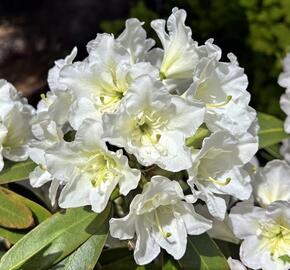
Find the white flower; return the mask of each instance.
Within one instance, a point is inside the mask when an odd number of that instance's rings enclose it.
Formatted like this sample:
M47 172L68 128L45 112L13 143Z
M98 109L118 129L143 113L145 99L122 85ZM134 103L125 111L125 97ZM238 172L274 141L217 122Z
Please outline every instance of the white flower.
M83 206L88 205L92 205L92 210L99 213L103 211L106 206L111 194L117 185L119 185L121 194L127 195L129 191L137 187L140 177L140 171L129 168L127 158L122 154L122 150L118 150L116 153L108 150L105 142L100 139L102 132L102 126L96 121L86 120L78 131L73 142L61 142L50 147L46 152L46 163L49 171L55 179L61 181L65 185L60 195L59 202L60 207L66 208Z
M271 204L265 209L253 206L251 203L245 202L240 203L233 207L230 216L232 222L234 234L238 237L244 240L240 247L240 256L241 260L246 266L254 269L271 270L288 270L290 266L289 261L283 260L283 256L289 256L290 252L290 203L283 201L278 201Z
M275 201L281 200L290 202L290 165L284 161L278 160L269 161L264 168L260 168L253 181L254 188L255 194L255 198L262 207L265 207Z
M196 235L201 234L211 228L211 222L195 212L192 204L186 202L182 189L178 183L161 176L154 176L149 183L145 184L142 194L138 194L131 203L129 214L123 218L112 218L110 221L110 232L113 237L118 238L122 240L134 238L135 234L137 239L134 252L134 256L136 263L142 265L151 262L160 252L160 247L163 248L177 260L181 258L185 253L187 242L187 234Z
M240 136L247 132L253 122L256 118L256 114L255 110L248 106L250 99L250 94L246 91L248 83L247 77L244 73L243 69L239 67L236 57L232 54L228 55L230 62L220 62L220 49L213 47L212 40L208 40L205 44L204 48L208 55L203 57L199 62L193 74L193 82L187 91L182 95L189 100L197 100L205 103L206 107L205 123L211 131L225 130L235 136ZM216 53L213 52L215 48Z
M112 144L125 148L127 152L134 154L141 164L147 166L155 164L164 169L172 171L179 171L191 167L191 157L189 149L185 145L185 138L194 134L203 121L204 111L204 107L198 104L189 104L180 97L170 95L163 86L161 82L155 80L148 76L143 76L136 80L132 85L117 114L107 114L103 116L104 126L104 137Z
M79 128L83 120L89 118L99 120L101 116L104 112L115 112L118 108L120 103L131 84L135 79L144 74L148 74L158 78L158 71L151 64L142 62L138 63L132 63L132 57L141 57L141 48L138 47L140 40L133 40L131 49L123 47L122 43L126 44L124 35L129 35L128 28L118 41L112 35L104 34L98 34L95 40L90 41L87 46L89 54L88 58L81 62L76 62L63 66L59 73L59 82L72 92L75 101L70 118L70 122L75 128ZM142 32L139 27L134 24L138 21L128 21L128 27L137 27L137 33ZM136 55L132 56L133 50L135 50Z
M288 53L283 61L284 71L284 72L279 75L278 82L280 86L286 88L285 94L282 95L280 99L280 103L281 109L285 112L287 116L285 121L284 124L285 131L288 133L290 133L290 52L289 55Z
M245 164L250 161L257 150L258 145L252 137L248 137L248 139L241 142L226 132L219 131L204 139L202 147L200 150L193 149L192 158L193 166L188 170L189 178L188 183L193 191L195 187L200 191L199 197L206 202L209 212L215 217L221 220L225 217L226 205L224 199L214 194L228 194L242 200L248 199L252 190L250 181L251 180L247 172L241 168Z
M238 260L233 259L230 257L229 256L228 261L227 259L230 269L231 270L247 270L247 268Z
M34 109L28 104L26 99L9 83L5 80L0 79L0 84L0 171L3 167L3 157L16 162L26 160L28 157L27 151L29 142L32 138L31 128L29 123L34 113Z
M199 59L198 48L197 42L193 41L191 35L191 29L185 25L186 14L185 10L180 10L177 8L173 8L172 13L167 21L167 28L169 33L166 33L165 27L166 21L159 19L151 22L151 26L156 32L162 44L164 51L160 69L160 77L171 92L177 90L180 92L188 87L188 86L192 81L193 72Z

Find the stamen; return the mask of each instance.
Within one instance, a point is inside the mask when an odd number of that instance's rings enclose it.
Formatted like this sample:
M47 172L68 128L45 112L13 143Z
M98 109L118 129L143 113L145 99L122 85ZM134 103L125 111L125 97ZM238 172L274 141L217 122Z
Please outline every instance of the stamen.
M230 183L232 179L230 177L226 178L227 179L223 182L222 182L218 179L216 179L212 177L208 177L208 180L216 184L221 186L225 186L229 184Z
M159 216L158 218L157 210L155 210L154 213L157 225L158 228L160 232L165 239L170 237L172 234L169 232L165 232L162 227L160 223Z
M225 101L221 103L206 103L206 107L211 108L220 108L225 106L231 101L232 97L230 94L229 96L227 96Z

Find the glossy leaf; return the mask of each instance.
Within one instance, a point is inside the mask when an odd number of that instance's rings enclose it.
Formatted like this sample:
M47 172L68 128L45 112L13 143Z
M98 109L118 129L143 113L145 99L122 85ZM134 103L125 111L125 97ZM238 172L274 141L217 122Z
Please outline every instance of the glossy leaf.
M0 176L0 184L2 184L19 181L27 179L29 176L30 172L34 170L34 169L37 165L33 162L29 160L22 162L16 163L11 161L5 160L5 165L3 170L1 171Z
M6 189L0 187L0 226L7 228L20 229L25 229L33 225L34 221L33 218L32 213L28 207L20 200L11 193Z
M283 123L283 121L271 115L266 114L262 113L258 113L258 119L260 127L260 130L258 134L259 136L259 149L264 148L278 143L285 139L290 138L289 134L285 133Z
M227 270L229 269L227 261L214 241L206 234L195 236L188 236L188 240L186 252L184 256L179 260L179 262L183 269L188 270L186 269L203 270Z
M26 235L11 248L0 260L0 269L11 270L20 269L24 270L39 269L37 270L47 269L51 266L57 263L74 251L93 235L94 235L103 224L108 222L108 219L110 215L110 206L108 206L104 212L98 215L87 208L76 208L67 210L66 213L57 213L50 218L46 220Z

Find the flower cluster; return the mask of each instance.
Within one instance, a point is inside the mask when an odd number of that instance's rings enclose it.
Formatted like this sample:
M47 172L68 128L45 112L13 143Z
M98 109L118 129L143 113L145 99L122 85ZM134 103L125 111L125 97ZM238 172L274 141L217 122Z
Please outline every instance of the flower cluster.
M9 160L18 162L28 159L28 144L32 137L32 133L30 127L30 122L31 118L35 112L32 106L28 105L27 100L9 83L6 80L0 79L0 172L4 166L3 157Z
M241 270L248 269L244 266L254 269L271 270L271 269L284 270L290 269L290 164L290 154L289 139L284 141L281 149L281 153L286 160L273 160L267 163L264 167L260 167L256 160L255 165L247 165L248 169L252 170L252 177L253 195L250 200L238 203L232 208L228 217L222 222L214 224L211 232L212 236L224 240L237 243L239 239L243 240L240 247L240 256L242 263L229 257L228 262L232 270ZM290 53L284 58L284 71L279 77L278 82L281 86L286 88L286 92L281 97L280 101L281 109L286 113L287 117L284 123L284 130L290 134Z
M112 218L110 222L110 232L113 237L123 240L130 239L135 243L134 256L137 264L148 264L164 249L176 259L180 259L185 253L188 235L199 235L211 229L213 224L229 220L227 215L228 197L232 196L237 200L248 200L252 193L251 177L245 166L253 157L258 149L258 127L255 110L249 106L250 95L247 89L247 78L233 53L228 55L229 62L221 61L222 51L211 39L200 45L192 39L190 28L185 25L186 11L174 8L168 20L155 20L150 23L159 37L162 48L156 47L154 40L147 37L140 21L136 19L127 19L125 29L119 37L108 34L100 34L87 44L88 57L81 61L74 61L77 54L76 48L64 59L58 60L48 74L49 92L43 96L35 113L7 82L2 82L0 99L10 97L7 110L0 107L0 146L5 158L18 161L29 157L38 165L30 175L30 182L33 187L40 187L50 182L49 195L52 203L64 208L78 207L88 205L97 213L102 212L110 201L123 194L130 202L130 212L126 215ZM268 234L281 229L281 234L290 234L286 224L273 222L287 208L286 203L278 203L261 213L261 218L272 221L265 228L261 225L257 231L266 238ZM232 213L233 225L247 229L251 227L246 224L251 217L260 218L255 208L245 210L239 204ZM262 205L268 204L269 200L262 186L256 190ZM284 254L284 250L277 248L271 241L268 245L276 257ZM249 234L234 228L234 233L246 243ZM197 202L201 202L206 206L207 218L198 210ZM10 121L22 122L9 136ZM244 213L250 217L243 221L237 213ZM30 118L31 130L27 123ZM280 212L275 212L277 206Z

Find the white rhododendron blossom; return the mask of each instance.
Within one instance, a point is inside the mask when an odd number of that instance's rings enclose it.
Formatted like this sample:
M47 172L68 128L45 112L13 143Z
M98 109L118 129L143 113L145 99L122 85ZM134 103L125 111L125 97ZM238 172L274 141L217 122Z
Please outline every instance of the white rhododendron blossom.
M61 142L56 144L47 151L45 157L48 169L54 178L60 180L65 185L60 194L59 203L60 206L66 208L83 206L87 205L91 205L93 210L98 213L103 211L107 204L111 194L117 185L119 185L121 194L127 195L129 191L137 187L140 177L140 172L135 169L131 169L128 165L128 160L123 154L122 149L115 152L109 151L104 141L100 140L102 133L102 127L98 122L94 122L87 120L82 125L78 131L73 142Z
M160 247L163 248L176 259L180 259L185 253L187 241L187 234L198 235L206 231L211 228L211 221L196 213L191 203L186 202L186 198L183 193L182 189L178 183L161 176L154 176L149 183L145 184L142 194L137 195L131 203L129 214L123 218L118 219L114 218L110 220L110 232L112 236L121 239L132 239L136 235L136 244L134 252L134 257L137 263L142 265L151 262L160 252Z
M259 204L263 207L265 207L273 202L281 200L281 201L285 201L290 202L290 165L285 162L280 160L275 160L268 162L264 168L260 168L253 181L254 188L255 198Z
M240 249L240 257L242 262L248 267L254 269L273 270L271 269L284 270L288 270L290 266L290 261L284 258L290 255L290 203L283 201L277 201L269 205L265 209L253 206L251 203L245 202L239 203L231 209L230 217L235 235L243 240Z
M193 74L193 82L183 96L189 100L197 100L204 103L206 107L205 123L211 131L225 130L236 137L241 136L247 132L256 117L256 112L248 105L250 100L250 94L246 90L248 83L247 77L244 73L243 69L239 67L236 58L232 53L228 55L230 62L220 62L221 54L220 49L212 44L213 40L208 40L204 46L206 54L199 61Z
M207 232L210 237L238 244L243 240L241 248L241 260L246 266L267 269L286 269L280 257L289 254L289 183L290 168L284 161L272 161L264 168L254 169L251 163L258 148L258 136L259 126L255 110L249 106L251 94L247 91L248 79L233 53L228 54L228 60L222 61L222 50L209 39L202 45L193 40L191 29L186 24L186 12L175 7L167 20L153 20L151 25L161 42L160 48L155 46L156 41L148 37L141 21L134 18L127 20L124 31L117 37L106 33L99 34L87 44L87 58L75 60L78 48L73 48L69 55L57 61L48 74L49 91L41 96L36 111L5 80L0 80L0 171L4 165L4 160L21 161L29 158L37 165L29 175L31 187L49 189L47 193L55 210L88 206L97 213L111 212L110 233L116 246L123 246L125 240L133 250L136 263L141 265L148 264L156 258L163 249L177 260L181 259L186 252L188 235L200 235ZM239 204L230 212L231 207L239 201L255 200L262 208ZM205 245L216 247L206 235L190 237L194 247L195 238L205 239ZM246 269L237 261L229 258L228 263L231 269ZM288 80L286 75L281 75L280 82L285 88ZM226 269L227 260L221 257L224 262Z
M26 160L28 157L28 153L27 153L29 141L32 139L32 134L30 125L30 121L34 113L34 110L32 106L28 105L27 101L10 83L5 80L1 79L0 82L0 172L3 168L4 164L3 157L10 160L18 162Z
M223 198L215 194L229 194L239 199L244 200L249 198L252 190L248 173L240 167L249 162L257 149L258 146L255 140L251 137L246 141L240 142L229 134L220 131L215 133L204 139L203 144L200 150L192 149L192 167L188 170L189 178L188 183L193 191L196 187L199 192L199 198L206 202L209 212L215 217L222 220L224 217L226 210L226 204Z

